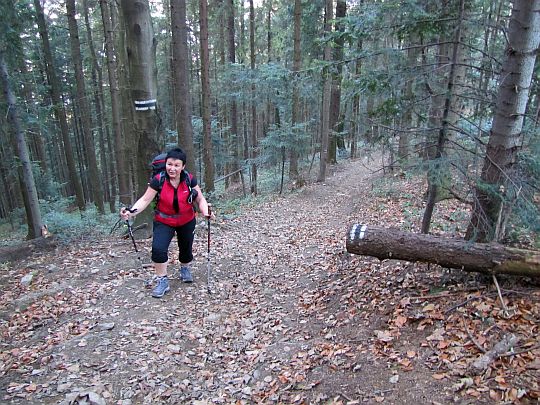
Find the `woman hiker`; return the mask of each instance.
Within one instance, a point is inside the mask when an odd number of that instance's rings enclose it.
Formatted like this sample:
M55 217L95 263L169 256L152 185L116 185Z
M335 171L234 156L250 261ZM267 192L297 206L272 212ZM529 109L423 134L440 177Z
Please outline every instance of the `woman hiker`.
M120 210L121 219L128 220L144 210L154 199L158 194L158 199L153 224L153 234L151 258L154 264L155 273L158 279L157 285L152 292L152 297L161 298L170 288L167 273L168 251L171 240L176 232L179 249L180 275L181 280L186 283L193 282L189 264L193 259L192 249L196 219L193 203L196 203L202 215L206 217L213 217L208 204L195 178L185 170L186 155L179 147L168 151L166 156L165 171L153 176L146 191L129 210L125 207Z

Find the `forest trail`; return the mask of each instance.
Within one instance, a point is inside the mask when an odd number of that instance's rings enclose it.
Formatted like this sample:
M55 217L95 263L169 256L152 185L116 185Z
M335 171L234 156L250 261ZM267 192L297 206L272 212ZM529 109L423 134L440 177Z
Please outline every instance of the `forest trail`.
M438 275L415 280L411 268L349 255L345 250L345 234L351 222L382 221L383 212L363 210L375 176L366 167L377 170L378 161L357 160L334 167L326 182L307 185L303 189L244 210L238 216L220 215L212 225L211 262L213 295L207 293L206 223L198 225L195 247L194 284L184 284L172 278L170 292L162 299L152 298L144 282L151 274L132 252L131 241L114 239L80 243L53 255L43 255L9 270L2 280L0 397L3 403L120 404L190 403L194 404L267 403L321 403L344 404L367 403L426 404L452 402L451 380L432 376L441 365L433 364L435 348L428 343L434 328L396 331L392 326L403 312L402 289L410 288L418 296L438 282ZM30 288L20 286L20 278L29 272L36 274ZM149 241L138 243L148 258Z

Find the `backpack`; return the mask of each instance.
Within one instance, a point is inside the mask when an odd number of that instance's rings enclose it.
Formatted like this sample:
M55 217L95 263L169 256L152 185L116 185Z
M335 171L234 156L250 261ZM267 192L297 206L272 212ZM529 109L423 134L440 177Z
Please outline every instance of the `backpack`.
M156 206L159 199L159 195L162 187L166 179L166 159L167 153L161 153L154 157L150 165L152 173L150 179L151 181L155 176L159 175L159 189L156 197ZM191 185L191 181L192 177L188 171L184 169L185 181L187 187L189 191L188 201L191 205L197 196L197 191L192 189Z

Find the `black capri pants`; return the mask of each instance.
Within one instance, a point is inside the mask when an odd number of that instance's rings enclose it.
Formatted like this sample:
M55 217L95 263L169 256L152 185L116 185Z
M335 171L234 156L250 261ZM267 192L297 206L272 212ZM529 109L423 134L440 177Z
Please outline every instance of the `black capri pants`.
M179 227L174 227L155 221L153 223L153 232L152 251L151 258L154 263L164 263L168 261L168 250L171 240L176 232L179 251L179 261L182 263L190 263L193 259L192 247L194 238L194 234L196 222L196 218L186 224Z

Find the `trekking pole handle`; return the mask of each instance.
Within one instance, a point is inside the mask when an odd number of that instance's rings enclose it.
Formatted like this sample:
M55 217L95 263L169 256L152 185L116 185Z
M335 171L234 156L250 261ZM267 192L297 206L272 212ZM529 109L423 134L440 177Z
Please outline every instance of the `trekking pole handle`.
M123 207L121 211L120 215L123 219L124 214L125 216L125 211L126 211L132 214L137 212L138 211L137 209L133 209L130 207ZM127 219L125 219L126 222L129 221L129 214Z
M128 232L133 244L135 251L138 252L138 248L134 238L132 225L133 221L128 218L126 221L126 223L128 227ZM126 211L133 213L137 212L137 209L133 209L129 207L125 207Z

